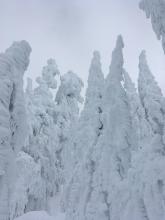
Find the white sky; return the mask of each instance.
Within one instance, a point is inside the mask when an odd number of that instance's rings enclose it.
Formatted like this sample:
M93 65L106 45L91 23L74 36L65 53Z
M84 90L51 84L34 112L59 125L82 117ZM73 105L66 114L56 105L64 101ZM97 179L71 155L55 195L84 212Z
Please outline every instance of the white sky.
M135 82L138 75L138 56L143 48L147 51L149 65L164 93L165 93L165 56L162 49L161 44L156 38L151 26L150 21L145 18L145 14L138 8L138 4L139 0L0 0L0 26L1 30L0 37L0 51L4 51L15 40L20 40L24 39L29 42L32 48L31 61L26 76L34 78L41 73L42 68L45 64L47 59L51 57L55 58L62 75L69 70L76 72L86 83L88 75L88 71L92 55L94 49L101 51L103 71L105 75L107 74L111 58L111 53L115 45L116 38L118 34L122 34L124 39L125 45L124 53L125 67Z

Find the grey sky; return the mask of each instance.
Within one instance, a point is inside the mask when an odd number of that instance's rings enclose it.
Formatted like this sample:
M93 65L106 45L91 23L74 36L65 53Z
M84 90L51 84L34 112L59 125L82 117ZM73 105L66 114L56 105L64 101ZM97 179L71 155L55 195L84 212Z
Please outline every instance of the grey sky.
M148 57L148 61L151 69L165 94L165 77L164 73L165 67L165 57L159 41L157 41L156 37L152 30L150 22L146 19L144 14L138 7L139 0L0 0L0 25L1 29L0 40L0 51L4 51L14 40L20 40L25 39L32 45L32 52L30 65L26 75L34 78L40 74L43 65L45 65L47 59L51 57L55 58L60 70L62 74L71 69L77 73L85 82L87 79L89 66L93 50L97 49L101 52L103 71L105 75L107 74L111 58L111 53L114 47L116 38L118 34L122 34L124 39L125 45L124 53L125 67L135 82L138 74L138 56L142 49L146 49Z

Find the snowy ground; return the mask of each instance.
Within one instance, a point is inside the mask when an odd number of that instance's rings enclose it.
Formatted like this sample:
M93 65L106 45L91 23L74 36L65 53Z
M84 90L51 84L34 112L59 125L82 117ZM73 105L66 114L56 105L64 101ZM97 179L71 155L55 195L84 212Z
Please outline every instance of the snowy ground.
M32 211L34 212L29 212L15 219L16 220L64 220L65 218L64 214L59 213L55 216L51 216L49 215L44 211Z
M13 220L65 220L65 214L64 214L60 212L59 201L60 199L57 195L56 198L52 198L49 202L49 214L45 211L37 211L29 212Z

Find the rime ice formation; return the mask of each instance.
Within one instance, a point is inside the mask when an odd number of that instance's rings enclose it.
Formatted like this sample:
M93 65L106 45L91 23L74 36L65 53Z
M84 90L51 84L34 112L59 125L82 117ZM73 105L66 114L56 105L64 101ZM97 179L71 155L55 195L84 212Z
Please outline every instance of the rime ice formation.
M145 53L143 50L139 58L139 74L138 85L139 95L146 114L146 118L151 127L154 137L160 141L160 144L157 145L157 150L164 151L165 149L164 137L164 133L165 109L165 99L162 94L161 90L155 80L147 64Z
M16 185L15 192L12 198L11 209L10 214L11 218L18 216L26 212L41 209L47 209L47 201L51 195L53 195L56 189L56 181L57 177L56 168L56 156L55 154L58 143L57 144L56 125L54 124L53 113L55 110L55 104L50 89L56 88L56 84L55 76L60 74L59 73L55 60L51 59L47 61L47 66L43 67L42 76L37 78L38 87L33 90L32 85L31 79L28 79L26 91L26 102L28 125L28 137L24 146L22 150L19 154L17 158L17 166L20 171L17 176L17 181Z
M134 149L136 152L137 148L142 148L147 142L148 144L148 139L150 139L152 135L151 127L150 126L148 121L146 120L145 115L145 110L142 105L140 99L140 98L136 90L135 86L130 77L128 73L124 70L123 74L124 78L124 86L128 100L129 100L129 107L131 115L131 119L134 135L133 133Z
M94 169L93 171L94 166L93 155L95 151L98 139L101 134L103 128L101 120L102 108L102 96L104 85L104 79L103 74L101 68L100 56L99 52L95 51L94 53L89 72L88 85L85 104L79 120L77 124L74 132L74 136L71 140L70 144L71 150L69 146L71 157L69 169L70 169L69 181L66 187L64 202L66 207L65 208L69 210L67 218L73 218L81 219L85 218L84 214L84 210L87 204L88 196L89 198L92 188L93 175ZM74 214L74 209L76 211Z
M8 219L9 213L10 188L11 180L11 171L15 155L23 144L25 140L26 128L26 124L25 107L23 89L23 75L29 63L29 56L31 51L30 47L26 41L22 41L20 42L14 42L11 47L6 50L5 53L0 54L0 112L1 110L0 119L0 152L0 172L1 178L0 201L0 219L4 220Z
M152 26L155 33L156 34L158 39L162 41L162 46L165 53L165 1L163 0L141 0L140 4L139 5L140 9L141 9L146 13L146 17L151 19Z
M165 211L164 196L165 192L163 187L165 179L163 169L165 160L164 155L163 145L160 130L161 124L161 120L163 117L163 108L161 104L162 96L160 89L156 83L152 75L146 62L146 59L144 51L140 54L139 63L139 79L138 84L140 99L142 103L142 107L145 112L145 119L143 119L143 124L146 123L150 126L151 132L147 139L148 141L142 142L140 143L144 145L132 154L131 166L128 172L127 178L120 184L113 194L113 202L111 206L111 219L114 220L118 219L125 220L131 219L132 220L142 220L146 219L151 220L160 220L165 218ZM145 133L143 130L144 124L141 129ZM159 110L162 108L162 111Z
M33 87L32 79L28 78L25 95L23 89L23 77L29 63L30 47L26 41L14 42L12 46L0 55L0 195L0 220L28 219L91 220L165 220L165 174L164 170L165 164L165 99L147 63L145 50L139 55L139 74L137 91L129 75L124 68L123 50L124 46L122 37L118 36L115 47L112 53L112 57L108 76L104 78L101 63L101 57L99 51L94 51L89 70L88 84L83 109L79 113L79 105L83 103L81 92L84 83L74 72L69 71L65 74L61 74L54 59L49 59L43 68L40 76L36 78L37 86ZM165 0L142 0L139 7L146 12L147 17L151 17L153 28L165 49L164 20Z
M65 180L68 176L69 169L72 162L69 158L72 159L71 156L72 147L71 143L72 137L74 134L74 128L79 116L79 108L78 104L83 102L83 98L81 96L81 90L83 86L84 86L82 81L76 74L71 71L69 71L61 77L61 85L60 85L56 95L57 109L57 118L56 122L58 126L59 129L58 134L59 140L59 144L57 154L58 159L59 157L59 165L60 173L62 173L63 184L62 185L65 183Z
M61 188L65 178L64 173L64 154L63 149L67 144L68 136L72 125L78 117L79 112L78 107L78 102L82 102L82 98L80 94L83 84L80 78L72 72L69 72L61 77L61 84L58 89L56 96L56 102L54 101L54 97L51 91L57 87L57 82L55 77L59 75L59 71L55 62L53 59L49 59L46 66L43 68L42 75L36 79L38 85L34 90L32 84L32 80L28 78L26 93L26 107L28 126L28 135L26 139L26 142L17 157L16 164L20 171L16 177L16 186L12 195L10 207L10 218L16 217L30 211L41 210L48 210L49 199L55 196L61 192Z

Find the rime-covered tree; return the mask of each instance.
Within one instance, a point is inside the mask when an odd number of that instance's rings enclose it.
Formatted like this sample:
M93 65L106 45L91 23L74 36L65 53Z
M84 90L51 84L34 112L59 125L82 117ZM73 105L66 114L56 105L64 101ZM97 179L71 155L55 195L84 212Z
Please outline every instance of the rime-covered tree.
M116 47L112 54L112 58L109 75L107 76L106 81L103 100L104 108L103 120L104 128L103 138L105 142L105 155L106 153L106 149L111 149L114 154L115 159L117 163L115 164L117 165L116 170L121 179L125 177L130 163L130 148L132 148L131 137L131 119L129 107L129 101L125 91L122 84L123 78L123 57L122 50L124 46L123 41L120 35L117 40Z
M57 111L56 112L55 119L58 129L58 134L57 132L59 142L58 146L58 150L56 152L57 159L57 164L59 171L59 176L61 176L61 183L59 183L59 191L60 193L62 187L67 179L64 178L68 177L68 168L72 162L72 161L68 160L70 159L71 151L72 150L70 146L72 135L74 135L74 133L73 128L74 128L79 116L79 108L78 104L83 102L83 98L81 96L81 90L83 86L83 82L82 81L76 74L71 71L69 71L61 77L61 85L60 85L56 95L56 99L55 99L57 103L56 107Z
M112 59L110 67L109 73L106 79L104 92L103 99L103 116L102 120L103 126L103 133L100 138L97 148L97 152L95 156L95 160L99 161L97 166L94 169L96 170L94 174L93 182L93 186L89 201L86 210L88 219L92 219L93 215L97 219L110 219L111 214L110 211L110 205L112 201L112 194L114 190L117 186L127 175L128 168L130 167L131 155L132 140L131 135L132 134L131 127L131 119L128 100L124 89L122 84L123 78L123 57L122 50L124 46L123 41L121 36L119 36L116 43L116 46L112 54Z
M93 52L93 57L89 71L88 83L88 87L86 93L86 97L84 107L79 120L78 126L77 141L77 145L78 155L74 155L78 158L82 157L86 157L89 152L87 152L90 148L97 144L97 140L100 135L101 129L102 129L101 114L103 110L102 109L102 100L104 84L104 78L101 67L100 55L98 51Z
M72 212L68 211L67 219L102 219L106 220L110 219L110 205L112 201L112 194L115 187L127 176L128 168L130 167L131 155L131 120L129 111L128 100L124 89L122 85L123 75L123 58L122 54L123 44L122 38L120 35L117 40L116 46L112 54L112 61L110 67L110 72L106 79L104 88L102 105L103 107L103 114L101 118L101 124L102 131L95 147L91 155L91 159L89 160L89 164L85 165L89 167L89 175L91 174L92 178L89 178L86 183L90 185L90 187L87 187L86 197L84 203L80 203L78 210L73 206ZM80 202L82 198L74 197L75 203L80 200ZM80 185L78 189L80 191L84 188ZM74 196L74 192L75 187L74 185L72 196ZM88 180L90 180L90 184L89 184Z
M111 219L114 220L118 219L123 220L131 219L132 220L146 220L144 219L153 220L160 220L165 218L165 208L164 199L165 191L164 187L165 179L163 168L165 164L163 149L163 143L161 138L163 129L159 129L163 124L163 109L164 103L160 88L158 86L153 76L150 71L146 62L145 54L143 51L140 56L139 65L139 78L138 85L140 97L145 113L145 119L150 127L151 131L151 135L148 137L148 141L142 142L143 146L133 155L131 163L131 167L129 170L127 178L119 186L113 193L113 202L111 206L111 212L112 214Z
M146 17L151 19L152 26L155 33L158 39L162 41L162 46L165 53L165 1L163 0L141 0L140 4L139 5L140 9L141 9L146 13Z
M154 78L149 68L146 60L145 51L142 51L142 52L139 58L139 71L138 88L141 101L142 104L145 110L145 116L150 125L151 126L153 135L156 142L155 146L155 150L159 150L163 153L165 149L164 136L164 132L165 112L165 99L162 94L161 90Z
M32 83L29 78L26 91L26 106L28 122L28 137L22 149L17 158L17 166L20 171L17 176L17 180L12 199L11 208L11 219L16 216L20 215L27 211L43 209L47 209L48 201L51 196L53 196L56 190L56 182L57 178L56 169L56 156L55 152L58 144L56 124L54 122L55 102L54 104L53 96L50 89L56 89L56 83L55 76L59 74L55 61L51 59L47 61L47 66L43 67L42 76L37 78L39 86L33 90L32 87Z
M139 95L136 90L135 86L130 77L128 73L124 70L123 74L124 76L124 86L128 100L129 100L129 105L131 116L131 121L133 129L134 135L132 136L134 143L134 149L135 151L139 148L145 147L145 144L151 136L152 133L151 128L148 122L145 117L145 111L142 105L140 100Z
M23 76L26 69L29 63L29 57L31 50L29 45L25 40L20 42L14 42L11 47L6 50L5 53L0 54L0 92L0 112L1 110L0 119L0 175L0 219L7 220L9 217L9 210L11 189L12 189L14 183L13 177L11 180L11 176L13 176L14 168L14 164L15 156L18 150L25 141L26 125L26 120L24 103L23 94Z
M102 100L104 85L104 78L101 67L100 54L96 50L93 54L93 57L89 71L88 86L86 94L86 98L83 111L82 112L79 120L75 127L74 137L71 140L70 146L71 148L71 154L72 154L70 163L73 164L68 168L70 169L69 182L66 187L66 190L64 200L66 205L66 209L68 209L68 216L73 214L74 210L76 210L76 214L78 219L83 219L85 213L83 213L86 206L87 200L91 190L92 186L93 172L94 172L93 167L94 162L92 158L93 153L96 147L98 139L101 134L103 126L101 121L102 107ZM72 169L74 172L70 173Z

